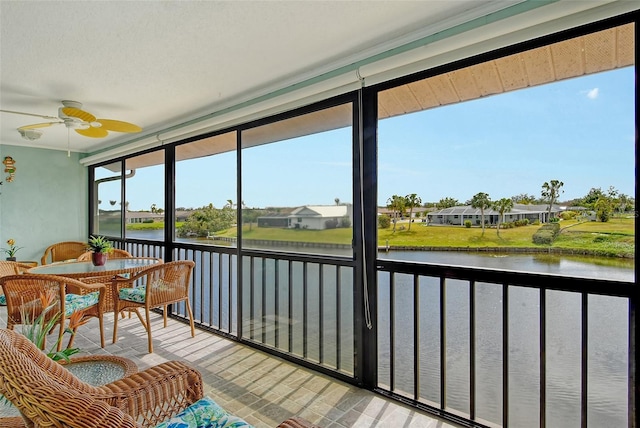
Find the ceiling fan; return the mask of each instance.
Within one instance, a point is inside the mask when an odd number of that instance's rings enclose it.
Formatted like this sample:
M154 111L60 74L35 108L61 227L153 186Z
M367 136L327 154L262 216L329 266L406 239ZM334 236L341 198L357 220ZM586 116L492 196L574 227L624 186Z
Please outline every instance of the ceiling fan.
M0 112L31 116L38 117L55 121L22 126L18 128L18 131L23 138L30 140L38 139L42 134L41 128L47 127L60 124L64 124L66 128L75 130L79 134L87 137L98 138L103 138L109 135L109 131L115 132L132 133L140 132L142 128L134 124L122 121L107 119L99 119L87 111L82 110L82 104L76 101L65 100L61 101L63 106L58 108L58 117L6 110L0 110Z

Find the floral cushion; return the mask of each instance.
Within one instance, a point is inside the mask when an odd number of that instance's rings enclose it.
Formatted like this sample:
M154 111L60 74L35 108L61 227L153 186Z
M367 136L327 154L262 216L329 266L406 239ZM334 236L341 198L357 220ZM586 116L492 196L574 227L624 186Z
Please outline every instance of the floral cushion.
M146 289L145 285L140 287L128 288L124 288L120 289L118 295L119 299L131 301L141 303L145 303Z
M67 294L65 296L65 316L69 316L74 312L88 308L97 304L99 300L99 291L95 291L97 292L92 292L85 295Z
M208 397L204 397L174 417L156 426L156 428L252 428L252 426L240 418L229 414L220 406L215 401Z
M124 288L119 290L119 299L131 301L139 303L144 303L146 295L146 286L137 286L139 287L128 288ZM162 279L156 279L151 285L153 291L170 291L174 289L173 284Z

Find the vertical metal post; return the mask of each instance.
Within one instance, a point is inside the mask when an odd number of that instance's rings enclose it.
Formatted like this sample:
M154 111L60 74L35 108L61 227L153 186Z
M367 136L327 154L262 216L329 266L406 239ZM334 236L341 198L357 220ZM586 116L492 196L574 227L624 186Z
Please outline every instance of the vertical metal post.
M446 337L446 285L445 278L441 276L440 281L440 369L441 373L440 378L440 406L443 411L446 407L446 348L447 344Z
M98 185L95 180L95 167L88 167L88 203L87 212L91 213L88 220L88 224L87 237L94 233L99 233L99 230L97 228L96 219L100 220L98 216L99 212L98 195ZM122 248L126 249L123 244Z
M340 274L341 268L340 266L336 266L336 277L335 281L336 285L336 322L335 326L336 336L336 369L339 370L341 369L341 332L342 328L341 315L342 308L341 295L341 278Z
M261 258L262 263L261 264L262 268L261 277L261 318L260 322L261 328L261 343L264 344L266 343L266 296L267 292L266 288L267 278L267 261L266 257ZM254 313L251 317L255 317Z
M628 306L629 310L628 365L628 426L631 428L636 428L640 427L640 418L638 413L640 394L640 382L638 374L640 371L640 363L638 360L637 348L640 338L640 318L638 315L638 305L640 302L640 293L636 290L630 298Z
M308 342L307 344L308 336L308 276L308 268L306 260L303 264L303 357L306 358L308 357Z
M502 426L506 428L509 424L509 288L508 284L503 284L503 305L502 309L503 323L503 399L503 417Z
M293 273L293 265L291 261L287 261L288 267L288 316L289 320L288 327L288 352L293 352L293 281L292 277Z
M541 287L539 298L540 303L539 316L539 363L540 378L539 393L540 394L539 409L540 428L546 428L546 291Z
M395 349L395 304L396 306L395 297L395 272L391 272L390 276L389 307L389 326L390 348L389 352L390 356L390 363L389 367L390 373L390 389L393 393L395 390L395 364L396 360Z
M638 291L638 271L636 270L634 291L629 301L629 406L629 426L633 428L640 428L640 415L638 411L640 408L640 363L638 359L637 347L640 339L640 318L638 315L638 306L640 303L640 294ZM640 177L638 173L638 155L639 151L638 142L638 137L640 134L640 85L638 85L638 68L637 66L640 62L640 13L635 12L634 15L634 42L635 50L634 55L635 90L634 104L635 108L635 172L635 194L638 195L638 181ZM636 237L640 232L640 225L636 211L635 223L634 228ZM635 240L635 254L638 254L638 240Z
M204 266L206 266L205 261L205 252L200 252L201 267L200 270L200 286L199 284L200 292L200 315L195 317L198 319L204 319L204 311L205 289L206 279L204 273ZM210 291L209 290L210 296L213 291L210 285L209 287ZM195 303L192 307L192 311L195 310ZM211 264L209 264L209 270L211 270ZM211 305L209 305L209 309L211 313ZM211 323L211 318L209 318L209 319ZM210 254L209 257L210 260ZM195 277L194 280L195 283Z
M249 257L250 262L250 266L249 273L250 271L249 286L249 325L250 333L249 335L250 339L254 340L255 330L255 291L254 293L255 283L254 275L255 267L255 258L252 256ZM239 302L241 308L242 306L242 302Z
M378 382L377 280L377 174L377 121L378 109L377 92L364 87L359 92L359 99L354 112L354 205L354 233L354 240L356 251L356 268L354 274L354 303L355 359L354 378L365 387L372 388L376 387ZM362 195L362 204L360 204L360 195Z
M581 295L581 312L582 310L581 331L582 342L581 351L581 428L587 428L588 416L588 293L584 292Z
M233 258L231 254L228 257L228 285L227 283L228 291L228 325L229 333L232 333L233 329L233 287L233 278L232 274L233 270ZM236 308L235 313L241 312L241 302L239 298L236 302ZM221 291L222 289L222 271L220 268L220 280L219 285ZM240 336L241 328L237 325L238 339ZM238 279L237 286L238 290L241 286L241 283ZM220 312L222 312L222 304L221 302ZM220 267L222 262L220 256ZM241 258L237 255L237 259ZM237 266L240 264L238 262Z
M325 320L324 313L324 266L321 262L318 266L318 294L319 330L319 360L320 364L324 364L324 324Z
M176 220L175 215L175 174L176 170L175 159L176 146L169 146L164 148L165 162L165 174L164 197L165 208L164 241L164 260L168 262L174 260L174 249L175 225ZM175 257L177 261L179 257ZM122 236L125 237L124 233ZM124 163L123 170L124 172Z
M276 259L274 259L274 305L275 321L274 319L275 327L274 347L279 350L280 323L280 297L279 293L280 287L279 280L280 282L279 273L279 261Z
M476 301L475 297L476 283L473 279L469 285L469 295L470 309L469 313L470 343L470 369L469 376L470 382L469 386L470 406L470 418L472 421L476 419L476 321L475 323L476 315Z
M413 283L414 305L413 304L414 320L413 324L414 332L414 357L414 400L418 401L420 397L420 297L419 276L414 274L413 279Z
M237 225L241 225L237 228L236 251L236 265L237 279L236 292L237 294L236 309L237 338L242 339L243 335L243 327L242 323L243 317L243 287L244 279L243 275L242 232L241 222L237 220ZM241 131L236 131L236 175L237 195L236 197L238 202L242 202L242 142ZM231 293L231 286L232 278L230 274L230 290L229 299L230 307L232 302Z

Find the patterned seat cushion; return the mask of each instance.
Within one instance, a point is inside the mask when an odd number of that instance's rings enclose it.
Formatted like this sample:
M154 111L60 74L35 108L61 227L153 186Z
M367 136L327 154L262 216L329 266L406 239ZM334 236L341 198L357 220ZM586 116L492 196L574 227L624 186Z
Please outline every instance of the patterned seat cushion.
M169 420L157 425L156 428L252 428L252 426L240 418L230 414L209 397L204 397L193 404L179 414Z
M3 293L3 295L0 295L0 305L5 306L6 304L6 297Z
M126 300L139 303L144 303L146 295L146 286L137 286L139 287L128 288L124 288L119 290L119 299ZM151 286L153 291L170 291L174 289L173 284L162 279L156 279Z
M99 291L95 291L85 295L67 294L65 296L65 316L69 316L74 312L88 308L97 304L99 300Z
M146 289L145 285L140 287L128 288L123 288L119 290L118 297L122 300L126 300L139 303L144 303L145 301Z

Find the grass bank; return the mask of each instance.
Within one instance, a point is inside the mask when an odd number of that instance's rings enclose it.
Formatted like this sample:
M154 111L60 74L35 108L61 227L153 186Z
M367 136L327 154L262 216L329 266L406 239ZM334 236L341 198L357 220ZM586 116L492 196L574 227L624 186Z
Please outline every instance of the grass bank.
M501 251L521 250L558 252L613 257L634 258L635 245L634 218L612 218L608 223L592 222L561 221L561 232L553 244L549 246L533 244L532 237L540 226L531 225L509 229L501 229L498 236L496 228L487 228L483 235L481 227L473 227L434 225L428 226L424 223L413 223L409 231L408 223L399 224L394 233L392 228L378 230L378 246L383 247L388 246L394 248L438 248L481 249ZM255 224L242 226L244 239L318 243L343 244L350 245L352 236L350 229L308 230L300 229L259 228ZM143 223L129 226L138 230L163 228L163 223ZM233 238L237 236L236 228L218 232L218 236Z
M540 226L531 225L509 229L501 229L498 236L496 228L486 229L483 236L481 228L467 228L459 226L424 226L420 223L414 223L410 231L406 225L404 230L398 230L394 233L391 229L379 230L379 245L395 247L445 247L506 249L515 248L535 251L551 249L553 251L619 257L633 257L635 240L633 218L614 218L607 222L585 222L579 223L573 220L560 222L561 232L553 244L549 246L534 244L532 238Z

